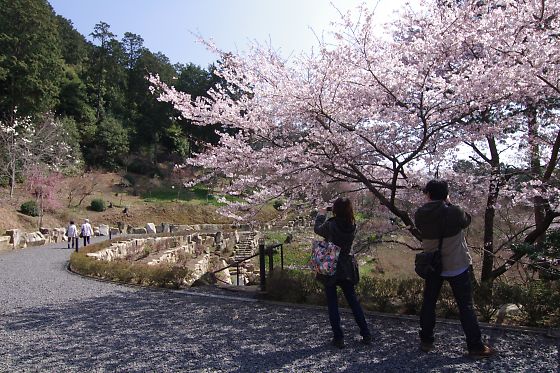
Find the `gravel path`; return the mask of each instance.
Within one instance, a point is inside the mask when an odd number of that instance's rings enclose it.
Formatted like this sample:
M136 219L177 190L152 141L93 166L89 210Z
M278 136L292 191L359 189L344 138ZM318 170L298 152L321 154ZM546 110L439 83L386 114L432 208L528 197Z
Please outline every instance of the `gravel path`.
M330 335L326 310L265 303L247 299L226 298L186 292L157 291L123 286L86 279L66 272L65 265L71 251L51 246L0 254L0 372L170 372L192 371L201 372L420 372L434 371L459 372L560 372L559 340L547 338L539 334L485 329L485 334L501 353L494 358L484 361L473 361L464 356L464 342L459 325L439 323L437 331L437 348L427 355L417 350L417 322L370 315L368 320L374 335L373 346L361 346L351 314L343 314L347 345L345 350L336 350L329 345Z

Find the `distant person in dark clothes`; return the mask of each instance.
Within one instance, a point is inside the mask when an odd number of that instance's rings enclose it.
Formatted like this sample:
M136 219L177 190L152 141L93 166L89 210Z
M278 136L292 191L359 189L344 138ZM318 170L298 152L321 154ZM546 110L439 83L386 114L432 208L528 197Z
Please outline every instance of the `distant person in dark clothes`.
M327 220L326 209L321 209L316 218L314 226L314 232L341 248L335 276L317 275L318 280L324 284L328 307L329 318L333 333L332 343L335 347L344 348L344 339L338 305L337 292L337 285L341 288L359 327L363 344L371 344L372 338L361 306L356 296L355 289L358 279L358 273L351 270L353 258L352 251L352 244L355 236L356 228L353 210L351 202L348 198L337 198L332 207L333 216Z
M434 329L436 321L435 307L444 280L449 282L459 309L461 324L466 337L469 356L476 358L482 358L489 357L495 354L495 350L482 342L481 332L473 304L472 288L471 259L464 235L464 229L471 223L471 217L458 206L451 204L448 195L448 185L446 181L440 180L430 180L423 191L428 201L415 212L415 224L421 234L423 250L429 252L438 250L440 237L443 237L441 247L442 269L441 274L434 274L425 280L423 296L423 302L420 314L420 349L424 352L428 352L434 348Z

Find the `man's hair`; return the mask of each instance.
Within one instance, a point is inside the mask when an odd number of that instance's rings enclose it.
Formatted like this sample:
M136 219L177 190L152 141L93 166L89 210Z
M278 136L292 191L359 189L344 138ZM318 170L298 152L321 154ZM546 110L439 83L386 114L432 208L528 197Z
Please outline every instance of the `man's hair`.
M434 179L429 181L426 185L423 190L424 193L429 195L430 200L445 200L448 195L448 185L447 181Z

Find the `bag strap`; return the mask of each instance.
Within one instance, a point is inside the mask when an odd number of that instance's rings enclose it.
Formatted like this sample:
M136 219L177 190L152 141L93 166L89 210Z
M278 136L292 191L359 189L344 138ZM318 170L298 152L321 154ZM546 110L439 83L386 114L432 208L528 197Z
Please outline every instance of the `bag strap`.
M332 242L332 224L334 224L334 222L329 220L327 220L328 228L328 234L325 240L327 242Z
M442 217L442 222L441 227L442 227L438 245L438 251L441 253L444 235L445 229L445 223L448 210L448 207L446 203L444 202L443 201L443 205L444 211Z

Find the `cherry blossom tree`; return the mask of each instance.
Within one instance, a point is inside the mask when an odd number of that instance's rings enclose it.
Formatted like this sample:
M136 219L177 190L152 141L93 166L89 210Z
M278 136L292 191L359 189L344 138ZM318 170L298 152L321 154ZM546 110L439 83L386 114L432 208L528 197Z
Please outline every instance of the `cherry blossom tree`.
M480 90L486 95L490 92L501 91L505 93L503 100L482 106L460 131L464 144L472 150L471 159L485 172L469 184L477 186L478 191L467 188L466 195L476 196L481 190L485 191L485 203L480 203L482 196L473 199L476 205L484 207L484 226L482 280L490 281L502 274L525 255L524 251L515 252L495 268L495 258L497 253L518 241L531 245L538 241L558 216L558 181L555 175L560 143L560 135L558 123L558 99L553 77L557 76L558 56L558 14L560 9L558 1L490 1L486 2L468 2L460 6L442 8L455 19L456 41L467 46L465 57L470 61L477 61L482 68L476 74ZM499 237L495 230L496 210L513 201L518 204L528 203L534 209L534 222L530 224L520 224L508 235Z
M502 239L504 248L519 240L533 244L559 214L555 205L555 174L558 152L556 114L558 48L554 34L558 32L558 1L497 1L456 2L424 1L419 9L408 9L390 27L390 38L374 34L373 13L364 5L355 13L341 14L340 21L333 24L333 41L320 41L316 51L286 60L270 46L257 44L245 55L224 53L210 45L222 58L217 74L227 83L209 90L208 97L192 97L165 85L155 76L150 79L161 100L173 103L182 116L201 126L222 124L220 143L186 161L190 164L203 167L233 180L224 192L242 195L246 202L229 204L226 212L233 216L247 218L247 207L284 195L287 203L297 200L317 201L327 184L345 183L357 191L367 191L406 226L413 237L420 238L411 218L412 211L419 202L421 185L436 173L451 180L461 203L484 215L483 260L483 281L492 281L523 256L515 253L497 268L493 265L497 250L495 224L497 207L502 203L518 203L523 198L542 213L535 225L520 227L517 233ZM474 163L479 173L467 173L456 165L466 158ZM506 160L507 150L517 148L524 156ZM543 43L548 47L546 53L540 54Z

